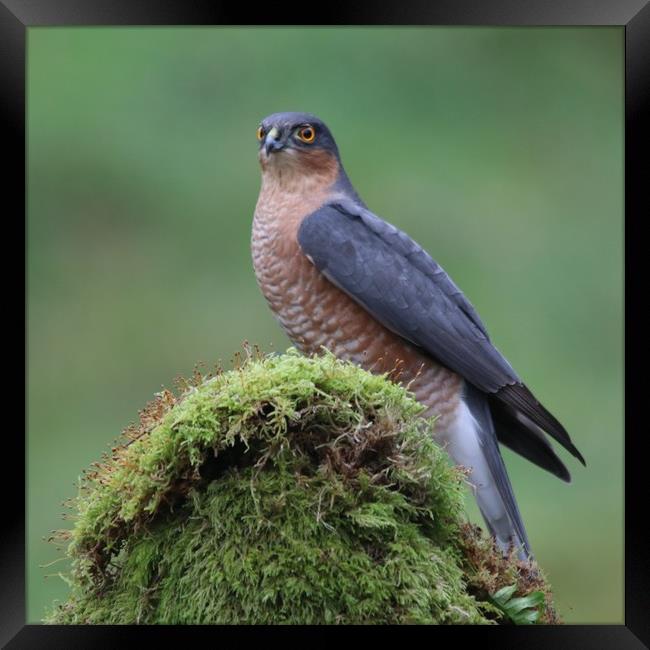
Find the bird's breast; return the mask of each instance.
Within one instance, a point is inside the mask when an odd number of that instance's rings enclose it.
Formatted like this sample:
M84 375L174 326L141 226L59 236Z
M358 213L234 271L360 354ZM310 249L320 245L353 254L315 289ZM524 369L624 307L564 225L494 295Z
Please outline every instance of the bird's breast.
M370 371L379 373L390 372L392 378L410 386L419 401L429 406L431 413L439 416L439 426L445 426L445 419L452 418L458 404L461 382L460 377L437 363L414 346L384 327L368 312L345 293L329 282L303 254L297 240L298 229L304 217L320 207L327 198L327 192L298 196L285 192L274 192L272 188L263 186L254 216L251 245L253 262L258 285L279 322L293 343L305 353L319 352L323 346L333 352L337 357L349 360Z

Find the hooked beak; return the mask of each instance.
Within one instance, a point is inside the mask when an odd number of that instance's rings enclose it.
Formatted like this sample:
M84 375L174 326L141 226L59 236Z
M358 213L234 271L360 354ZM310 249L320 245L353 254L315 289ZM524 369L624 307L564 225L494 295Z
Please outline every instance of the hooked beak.
M276 152L284 148L285 143L277 139L279 134L277 128L272 128L268 133L265 140L264 145L264 149L267 156L272 152Z

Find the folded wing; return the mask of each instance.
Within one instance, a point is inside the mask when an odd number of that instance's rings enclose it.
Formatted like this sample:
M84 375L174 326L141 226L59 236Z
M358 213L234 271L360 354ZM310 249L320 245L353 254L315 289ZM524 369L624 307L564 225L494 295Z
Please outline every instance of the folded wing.
M521 413L532 423L544 430L584 463L583 459L564 428L536 399L520 379L509 363L491 343L485 327L471 304L442 268L415 242L404 233L352 201L343 200L324 205L305 219L298 232L298 242L303 252L328 279L361 305L386 327L405 339L425 350L428 354L503 405L506 416ZM554 469L546 467L558 475L563 473L547 451L548 444L540 443L539 432L530 434L530 443L536 448L530 453L534 462L537 456L545 461L539 465L555 465ZM521 454L526 445L525 434L520 445L511 440L503 441Z

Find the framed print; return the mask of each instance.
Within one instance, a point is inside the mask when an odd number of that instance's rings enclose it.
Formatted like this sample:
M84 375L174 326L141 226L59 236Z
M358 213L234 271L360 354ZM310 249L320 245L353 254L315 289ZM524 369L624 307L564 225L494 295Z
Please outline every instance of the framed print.
M340 212L346 210L384 240L377 216L408 234L449 274L459 314L489 331L488 342L513 365L537 406L518 419L538 425L539 401L562 423L552 434L554 453L536 439L533 451L496 430L520 523L512 528L547 576L557 617L545 625L511 625L494 627L514 645L602 648L645 647L650 642L648 566L643 535L645 482L640 390L643 382L636 353L642 320L633 313L643 291L639 258L645 198L650 10L646 2L436 2L426 7L280 8L266 25L247 25L237 9L206 3L26 3L3 0L0 4L3 141L11 161L5 182L11 223L25 245L25 435L6 434L6 453L16 474L10 484L26 497L8 499L1 567L0 639L10 647L112 647L133 635L144 640L164 628L97 616L97 625L63 625L54 612L70 598L70 559L50 539L55 529L70 528L63 502L76 497L85 468L92 468L146 403L199 363L231 369L249 341L264 353L282 355L294 340L288 318L259 269L254 226L264 199L259 187L273 147L325 151L346 167L333 186L338 213L323 216L310 240L306 226L293 234L311 264L394 335L448 365L491 398L517 374L493 385L493 376L475 372L485 348L474 348L457 367L458 349L433 345L384 309L389 292L422 297L418 277L387 271L392 258L368 253L363 266L383 290L355 296L348 264L361 255L361 231L344 240ZM484 502L465 493L468 520L498 532ZM165 626L165 635L210 634L210 627ZM333 617L316 623L396 622ZM452 633L482 636L481 626L462 626ZM426 634L447 634L444 624ZM312 185L301 200L320 192ZM440 403L431 412L443 419Z

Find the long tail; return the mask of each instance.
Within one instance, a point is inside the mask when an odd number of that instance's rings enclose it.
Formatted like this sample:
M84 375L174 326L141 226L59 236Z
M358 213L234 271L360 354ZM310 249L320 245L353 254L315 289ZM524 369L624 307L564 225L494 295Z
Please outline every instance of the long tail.
M464 389L461 410L455 424L446 437L448 441L448 450L455 462L471 469L469 481L473 485L478 506L488 527L501 549L506 552L512 543L516 548L520 559L532 558L529 541L514 495L499 448L487 396L471 385L466 383Z

